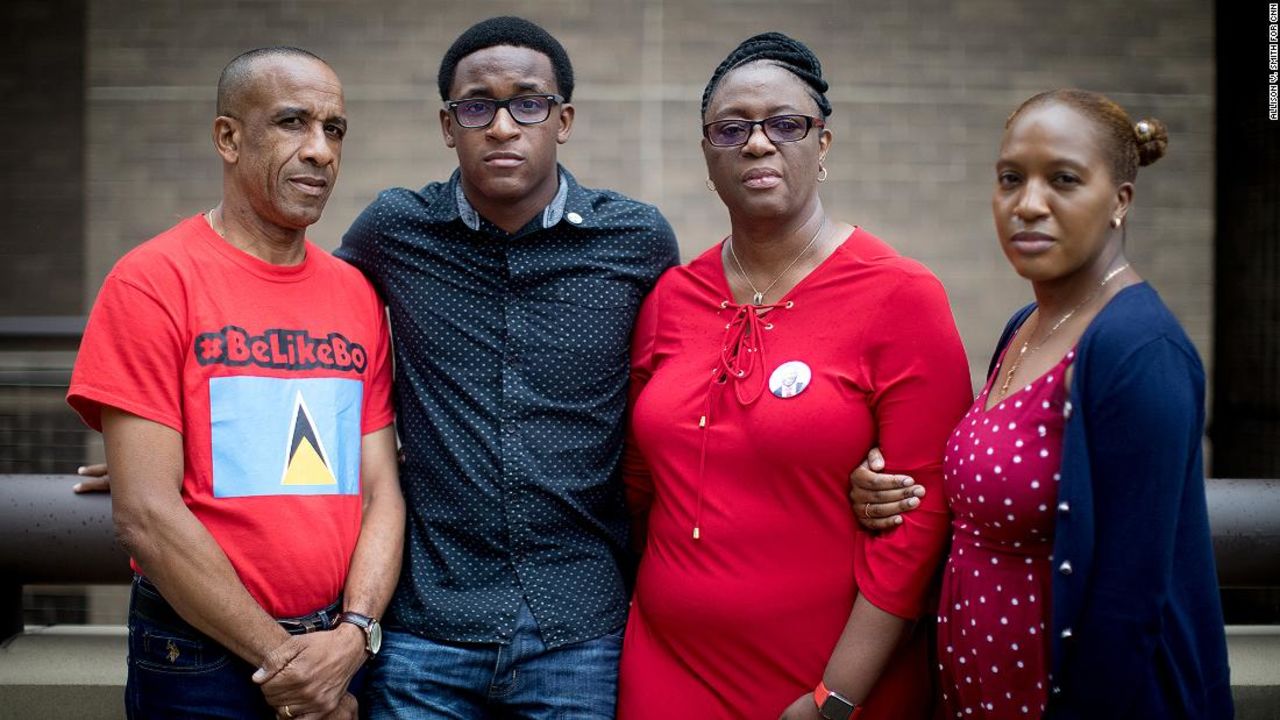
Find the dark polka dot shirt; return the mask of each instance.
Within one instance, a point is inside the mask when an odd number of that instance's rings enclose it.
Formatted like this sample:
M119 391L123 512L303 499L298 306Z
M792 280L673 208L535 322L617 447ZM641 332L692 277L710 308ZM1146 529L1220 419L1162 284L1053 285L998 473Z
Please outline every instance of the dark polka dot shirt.
M549 647L595 638L616 629L626 618L629 585L628 530L619 474L628 373L629 334L640 302L662 272L679 261L674 233L657 209L612 192L582 188L562 167L559 193L549 206L522 229L510 235L474 212L461 191L458 171L447 183L432 183L419 191L393 189L382 192L353 224L336 253L372 278L389 305L395 349L398 429L406 456L400 474L408 512L404 566L386 623L441 641L502 642L511 637L521 599L526 600Z

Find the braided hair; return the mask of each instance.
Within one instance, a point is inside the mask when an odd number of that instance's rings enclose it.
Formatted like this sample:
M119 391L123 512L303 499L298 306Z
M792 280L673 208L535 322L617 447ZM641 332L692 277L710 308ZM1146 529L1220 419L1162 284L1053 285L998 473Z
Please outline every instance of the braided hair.
M732 70L749 63L760 61L768 61L790 72L801 80L817 104L824 118L831 114L832 108L825 94L829 87L823 76L820 62L814 53L803 43L779 32L765 32L746 39L721 62L705 87L701 102L701 112L705 115L711 98L718 84Z

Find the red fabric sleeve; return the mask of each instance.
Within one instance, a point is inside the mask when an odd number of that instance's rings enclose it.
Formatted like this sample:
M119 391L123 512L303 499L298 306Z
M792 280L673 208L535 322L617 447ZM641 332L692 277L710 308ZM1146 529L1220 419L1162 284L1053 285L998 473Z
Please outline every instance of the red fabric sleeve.
M630 419L636 400L653 374L656 339L660 309L660 282L643 302L633 329L630 357L631 366L629 388L627 435L623 457L623 475L627 504L636 528L645 527L653 493L653 484L650 471L644 459L638 451L634 435L634 426Z
M859 532L855 542L855 570L860 590L876 607L909 620L922 614L929 589L943 555L949 535L949 515L942 485L942 461L946 442L971 403L972 395L966 357L942 284L925 270L909 272L883 303L879 319L869 326L863 370L872 383L871 404L876 420L878 445L886 458L886 473L908 474L928 491L919 508L904 514L904 523L895 529L877 534Z
M145 291L113 272L105 281L92 310L77 355L67 399L86 424L101 433L101 406L111 406L184 433L183 419L182 380L186 341L179 310L165 306Z
M389 325L385 305L377 299L378 322L376 347L369 348L369 361L364 388L365 393L362 414L362 434L366 435L384 428L394 420L394 413L391 399L392 387L392 367Z

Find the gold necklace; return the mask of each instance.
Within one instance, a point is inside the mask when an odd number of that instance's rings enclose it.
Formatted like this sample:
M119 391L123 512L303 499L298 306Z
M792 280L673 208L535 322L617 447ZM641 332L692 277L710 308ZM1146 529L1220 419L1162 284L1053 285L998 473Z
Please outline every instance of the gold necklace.
M752 304L758 306L762 305L765 296L791 268L795 266L814 244L828 222L825 216L818 229L800 252L769 284L763 291L757 289L738 258L733 246L733 238L731 234L727 241L729 251L739 273L746 281L753 292Z
M1006 395L1009 386L1014 375L1024 359L1037 351L1051 338L1053 334L1079 310L1097 296L1109 281L1122 272L1130 267L1131 262L1109 272L1086 298L1076 305L1056 322L1038 343L1028 351L1030 339L1039 323L1040 315L1036 315L1036 325L1028 334L1006 375L1003 383L1000 389L998 399L1002 398Z

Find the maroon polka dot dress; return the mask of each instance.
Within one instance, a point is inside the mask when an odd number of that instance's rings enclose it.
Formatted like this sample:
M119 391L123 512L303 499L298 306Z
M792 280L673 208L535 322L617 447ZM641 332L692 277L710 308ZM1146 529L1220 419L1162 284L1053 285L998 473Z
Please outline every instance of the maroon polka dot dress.
M953 540L944 575L939 614L939 661L947 718L1039 718L1045 709L1049 645L1045 632L1050 620L1051 558L1066 388L1063 377L1074 356L1073 350L1041 377L1005 397L989 410L985 409L992 386L1004 376L997 369L949 440L944 461L944 486L953 517Z

